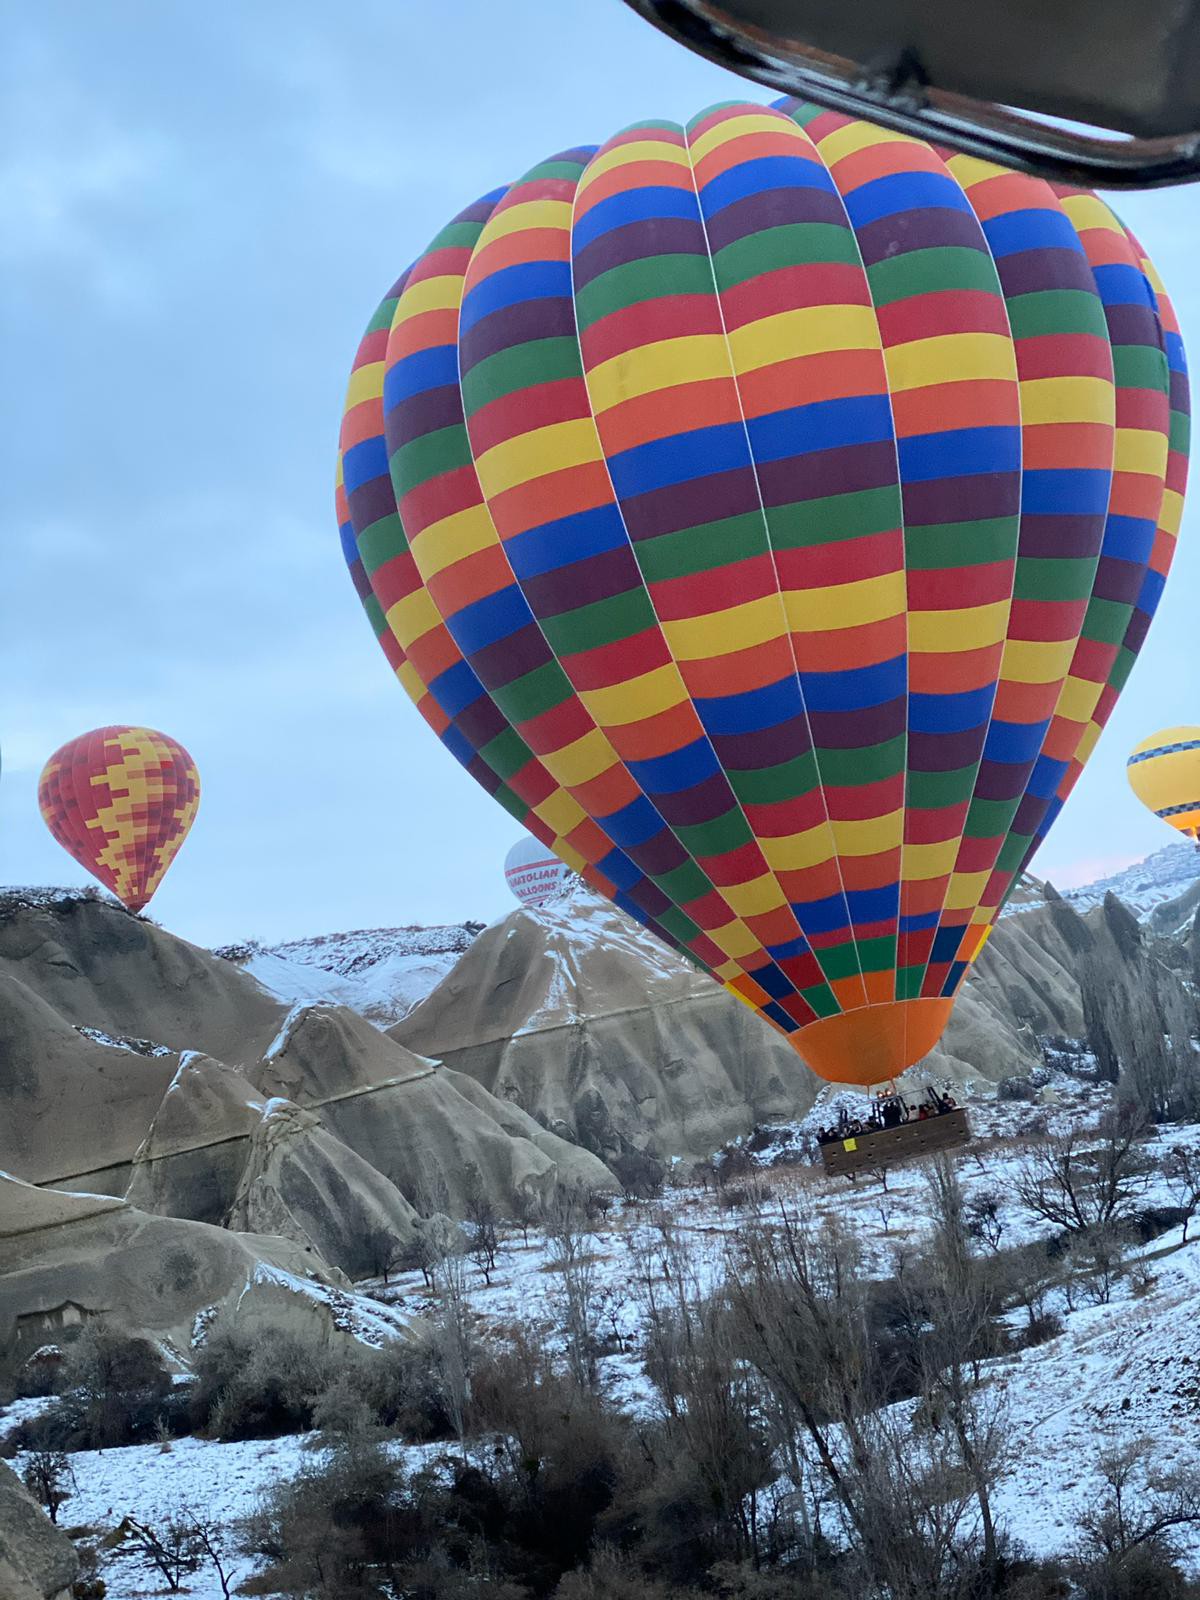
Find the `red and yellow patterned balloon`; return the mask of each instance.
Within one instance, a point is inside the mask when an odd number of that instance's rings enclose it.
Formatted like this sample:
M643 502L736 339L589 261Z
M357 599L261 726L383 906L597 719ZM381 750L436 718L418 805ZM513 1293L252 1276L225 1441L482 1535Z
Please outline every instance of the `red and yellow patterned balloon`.
M133 911L140 911L153 896L189 831L198 809L200 789L197 767L186 750L173 739L157 731L140 727L110 726L90 731L64 744L47 762L39 782L39 808L53 836L71 855Z

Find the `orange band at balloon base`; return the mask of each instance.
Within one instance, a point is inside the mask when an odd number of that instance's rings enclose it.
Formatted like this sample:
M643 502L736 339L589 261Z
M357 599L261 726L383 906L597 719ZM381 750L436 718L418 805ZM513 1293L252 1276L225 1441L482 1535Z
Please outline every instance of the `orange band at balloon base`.
M952 998L926 997L859 1008L813 1022L792 1037L797 1051L816 1074L826 1080L867 1087L888 1081L924 1058L939 1042L953 1008Z

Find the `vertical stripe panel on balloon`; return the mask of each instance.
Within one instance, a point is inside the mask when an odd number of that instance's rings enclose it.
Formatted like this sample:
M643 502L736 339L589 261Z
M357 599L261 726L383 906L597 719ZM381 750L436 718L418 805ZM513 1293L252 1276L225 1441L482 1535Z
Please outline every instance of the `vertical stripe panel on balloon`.
M483 689L442 623L410 600L423 589L398 514L387 459L382 400L387 342L397 303L410 274L405 274L376 312L358 353L342 426L342 449L353 451L354 502L342 492L352 528L354 556L345 548L353 577L360 544L369 552L374 571L367 575L371 598L368 614L383 627L387 653L409 697L455 759L521 824L605 894L619 893L611 879L598 873L535 811L538 805L560 821L577 826L582 817L527 748L511 749L510 785L479 752L507 730L506 721ZM487 197L449 225L434 242L434 248L461 248L478 234L478 222L495 198ZM425 627L423 633L404 638L411 656L388 623L385 609L399 626Z
M988 736L938 937L949 951L953 927L964 935L940 992L953 995L995 917L994 869L1034 770L1071 662L1094 582L1104 531L1114 450L1114 395L1112 361L1102 303L1074 227L1048 182L964 156L948 155L945 162L980 220L1004 290L1021 388L1022 472L1020 540L1008 634ZM927 993L937 974L928 974Z
M902 532L895 444L881 346L865 274L842 201L808 135L780 111L733 107L702 114L688 132L728 344L784 610L812 759L780 761L766 745L758 767L739 774L748 816L805 932L833 975L844 1009L855 1003L852 961L862 976L862 1005L893 1000L903 813L905 600ZM843 914L846 930L828 925Z
M576 855L593 864L607 862L627 871L624 859L588 812L586 782L579 784L579 753L570 747L590 730L564 692L561 675L538 635L505 566L493 526L479 488L463 420L456 345L463 278L470 252L458 250L424 258L414 271L394 316L385 389L385 423L397 500L422 582L421 598L433 614L444 614L454 641L504 717L505 730L482 750L489 761L513 762L511 752L533 749L556 782L562 778L563 817L548 817ZM654 891L640 878L626 891L616 873L613 891L618 903L645 922ZM565 704L566 723L545 716Z
M826 111L807 125L843 197L866 267L882 336L899 451L905 531L908 617L907 780L897 992L901 998L941 993L962 929L938 933L991 717L1010 612L1019 526L1021 443L1017 372L1001 287L981 226L957 183L929 146Z
M830 965L817 955L760 843L730 773L769 764L772 750L788 764L807 756L810 743L750 449L730 362L692 169L682 129L634 129L603 147L581 182L575 206L573 252L575 296L588 396L620 511L644 586L647 624L657 624L666 647L665 674L682 704L670 728L674 747L653 751L633 769L686 848L742 918L769 960L753 974L787 1015L804 1022L863 997L843 903L824 938ZM797 962L795 982L780 963ZM830 886L842 902L835 871Z
M1134 621L1155 544L1163 498L1170 420L1170 379L1161 322L1137 252L1108 206L1095 195L1054 186L1087 254L1104 311L1113 355L1116 427L1113 474L1102 550L1082 631L1038 764L997 868L1004 875L994 888L1003 901L1058 814L1098 738L1146 630ZM1132 647L1131 624L1135 624L1136 647Z
M482 240L468 277L461 338L462 388L477 467L510 570L569 682L625 767L662 747L645 743L645 682L665 658L609 484L582 379L570 278L570 188L559 187L535 171L514 195L510 215L496 217L495 237ZM605 827L677 907L662 914L681 940L726 979L742 971L737 960L698 927L698 920L737 936L732 950L746 963L757 945L668 827L643 788L637 801L601 815ZM664 737L660 711L671 712L670 698L650 704L651 741ZM500 296L504 273L506 304L486 317L474 313ZM626 672L623 684L605 681L615 665Z
M356 587L403 688L453 756L521 824L608 894L616 887L606 878L597 876L533 809L543 803L561 817L565 795L555 805L556 786L528 751L515 768L511 787L484 759L479 748L505 729L505 722L460 654L439 617L431 622L423 635L404 640L418 659L411 659L386 618L430 620L405 602L422 587L396 507L383 434L383 391L387 342L396 306L408 278L407 271L382 303L362 340L353 370L342 427L338 499L350 524L350 540L343 545ZM445 229L434 245L462 244L464 231L476 234L478 211L492 202L486 198ZM342 484L348 454L352 498ZM373 565L369 573L360 553L364 549ZM578 812L568 807L568 815L577 822Z

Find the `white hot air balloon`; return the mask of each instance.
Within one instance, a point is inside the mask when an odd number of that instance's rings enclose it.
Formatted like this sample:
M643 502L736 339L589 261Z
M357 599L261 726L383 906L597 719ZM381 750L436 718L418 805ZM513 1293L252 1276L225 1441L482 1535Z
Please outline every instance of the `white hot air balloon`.
M506 881L514 896L525 905L539 906L557 894L573 875L569 867L532 836L526 836L517 842L509 851L505 859L504 870Z

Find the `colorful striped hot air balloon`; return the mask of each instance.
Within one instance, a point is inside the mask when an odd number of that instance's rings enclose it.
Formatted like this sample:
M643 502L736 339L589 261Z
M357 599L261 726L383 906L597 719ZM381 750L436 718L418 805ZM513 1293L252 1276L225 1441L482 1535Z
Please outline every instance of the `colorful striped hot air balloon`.
M1200 844L1200 726L1179 726L1165 729L1141 741L1127 759L1127 775L1132 789L1139 799L1159 817L1196 843Z
M1186 464L1187 392L1182 345L1170 305L1139 245L1099 197L944 152L834 113L788 102L715 107L685 126L656 121L554 156L457 215L394 286L369 327L354 365L341 438L338 505L346 556L377 634L400 681L448 748L542 843L781 1030L821 1076L866 1084L886 1080L930 1051L1004 900L1076 781L1145 637L1176 542Z
M132 911L140 911L152 897L188 833L198 809L200 788L197 768L185 749L170 737L147 728L112 726L97 729L71 740L52 755L41 773L38 798L43 819L58 842Z

